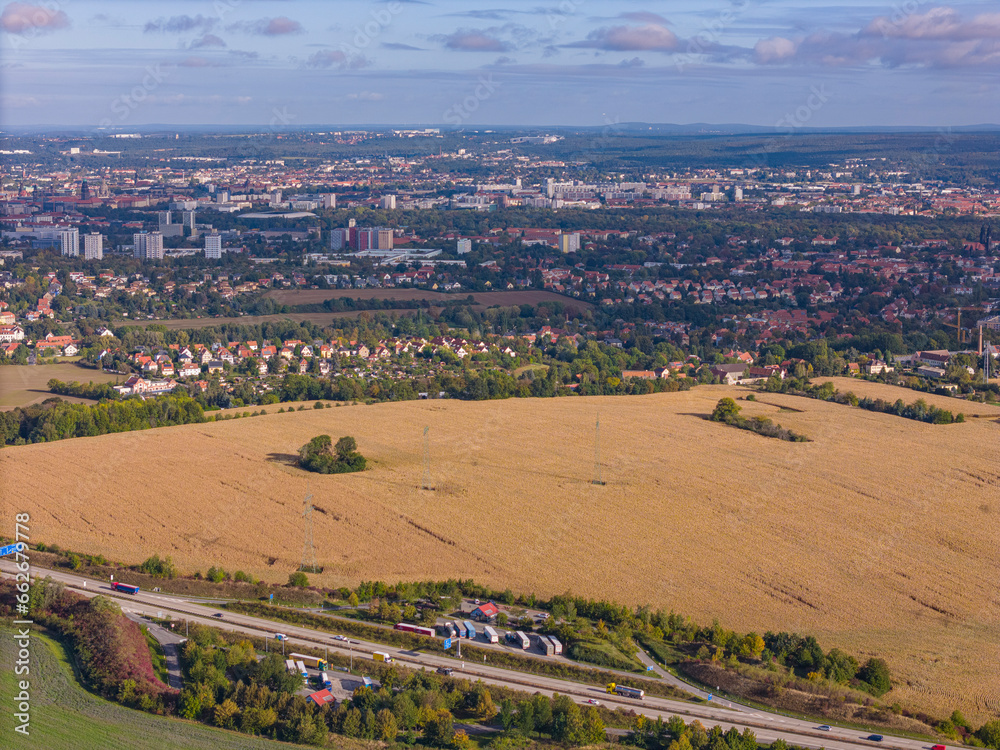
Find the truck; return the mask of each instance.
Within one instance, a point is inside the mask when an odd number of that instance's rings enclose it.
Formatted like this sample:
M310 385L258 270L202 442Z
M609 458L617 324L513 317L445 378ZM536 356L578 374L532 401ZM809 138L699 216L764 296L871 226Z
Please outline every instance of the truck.
M456 630L452 622L446 622L441 626L440 626L444 636L447 638L453 638L457 637Z
M113 581L110 585L113 590L124 593L135 595L139 593L140 587L136 585L132 585Z
M467 620L463 622L466 632L466 637L469 639L476 639L478 635L477 631L474 625L471 621Z
M294 662L300 674L304 680L308 680L308 672L304 663L300 660Z
M519 645L522 650L528 650L530 647L530 639L524 632L520 631L515 631L515 641L516 645Z
M640 699L640 700L644 698L644 690L633 688L613 683L609 683L607 686L607 692L630 698Z
M496 630L490 626L485 626L483 632L483 636L486 641L494 644L499 642L499 638L498 634Z
M392 663L394 660L388 653L375 651L377 652L373 652L373 660L382 662L387 663Z
M301 660L306 666L320 670L325 670L329 667L327 661L321 658L297 653L292 653L288 655L295 660Z
M332 682L329 677L327 673L323 671L320 676L320 682L323 688L328 689L332 689Z
M545 635L537 635L540 652L548 656L554 655L554 647L550 640Z
M457 636L460 638L466 638L466 630L464 624L460 621L456 620L453 624L457 632Z
M554 650L555 655L561 655L563 652L563 647L560 641L552 635L548 636L549 641L553 644Z
M395 630L433 637L435 636L435 632L432 628L414 625L407 623L397 623L394 627Z
M286 670L291 674L296 674L298 670L295 663L293 659L286 659L285 662Z

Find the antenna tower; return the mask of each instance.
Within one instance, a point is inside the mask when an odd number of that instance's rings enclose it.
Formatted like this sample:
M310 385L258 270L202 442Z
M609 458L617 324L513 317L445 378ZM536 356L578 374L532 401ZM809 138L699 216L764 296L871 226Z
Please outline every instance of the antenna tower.
M606 484L602 479L600 453L600 423L599 414L598 414L595 427L595 477L592 481L592 484L602 486Z
M307 488L307 494L304 500L304 507L303 516L305 520L304 541L301 566L300 570L304 572L310 572L314 573L319 571L315 551L313 540L312 512L314 508L311 503L312 495Z

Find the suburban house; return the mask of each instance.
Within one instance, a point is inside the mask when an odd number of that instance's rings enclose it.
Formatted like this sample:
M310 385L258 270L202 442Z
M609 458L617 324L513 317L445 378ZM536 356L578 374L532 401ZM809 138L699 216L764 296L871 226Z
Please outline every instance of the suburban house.
M877 375L886 372L894 372L894 367L881 360L869 360L863 367L865 373L869 375Z
M747 368L746 364L724 364L720 365L715 365L710 368L710 371L713 376L720 379L725 385L735 385L743 379L743 375Z

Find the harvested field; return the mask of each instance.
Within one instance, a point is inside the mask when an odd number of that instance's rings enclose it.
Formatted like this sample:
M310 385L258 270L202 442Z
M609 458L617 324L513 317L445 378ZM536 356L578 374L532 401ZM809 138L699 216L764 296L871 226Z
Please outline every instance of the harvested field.
M954 414L963 413L967 416L974 415L998 415L1000 408L994 405L977 403L960 398L925 393L908 388L895 386L848 377L825 377L812 379L813 384L821 385L826 382L832 382L837 390L844 393L852 392L859 397L879 398L885 401L894 402L901 398L905 404L910 404L922 398L928 405L951 411Z
M328 299L347 298L362 300L380 299L395 300L426 300L433 302L465 301L470 294L474 297L477 307L484 308L492 306L514 306L524 304L536 305L542 302L557 302L583 309L594 307L591 303L578 300L552 292L532 290L488 292L466 292L444 293L421 289L387 288L383 289L284 290L274 290L267 292L264 296L282 304L292 305L315 304L321 303Z
M0 367L0 410L7 410L40 402L57 395L50 392L47 387L48 380L54 378L67 382L75 381L85 383L92 381L96 383L113 382L125 379L121 376L68 363L48 365L9 365ZM65 396L57 396L67 401L83 403L94 403L88 399Z
M134 563L153 553L171 556L182 569L204 571L213 564L283 582L301 560L303 496L312 492L318 561L326 570L312 580L322 585L355 584L359 581L467 577L498 586L547 595L566 591L671 609L740 630L793 630L817 635L825 647L841 647L863 659L875 653L888 659L900 687L889 697L943 716L960 707L972 721L983 721L1000 706L1000 643L999 559L1000 475L995 454L1000 425L988 418L943 427L792 396L769 394L766 403L741 402L745 416L765 415L814 441L805 444L772 440L703 419L723 395L744 395L746 389L712 386L670 395L477 402L427 401L336 408L24 446L0 451L0 490L8 509L31 513L33 538ZM320 433L354 436L372 468L358 475L308 475L287 463L301 445ZM594 421L599 409L604 486L593 486ZM422 491L424 425L430 425L431 475L437 491Z

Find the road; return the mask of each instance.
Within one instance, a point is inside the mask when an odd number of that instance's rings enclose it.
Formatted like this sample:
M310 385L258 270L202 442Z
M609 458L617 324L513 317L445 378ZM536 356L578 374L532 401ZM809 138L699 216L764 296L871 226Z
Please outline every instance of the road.
M688 720L697 719L709 726L718 724L725 730L750 728L761 742L768 743L778 739L806 748L825 748L829 750L856 750L860 747L899 750L929 750L933 743L884 734L885 740L881 744L865 740L867 733L860 730L834 727L829 731L819 731L815 723L745 707L737 711L722 705L688 703L650 696L641 701L625 699L608 693L600 687L571 681L529 674L469 661L458 662L454 657L401 650L381 644L355 640L348 642L335 640L333 635L298 626L220 610L173 596L145 591L133 596L116 592L107 584L63 571L32 568L32 578L49 576L88 597L104 595L117 600L125 613L156 617L168 614L173 617L259 637L269 637L278 631L288 636L287 645L325 648L345 656L350 653L359 658L376 651L388 652L403 666L435 669L442 666L453 668L455 676L481 680L488 685L499 685L522 691L569 695L585 703L594 699L610 709L621 708L654 718L678 715ZM0 571L14 573L14 563L8 560L0 560Z
M135 613L125 613L130 619L146 627L154 638L160 645L164 653L170 687L181 690L183 686L181 669L179 663L179 646L187 639Z

